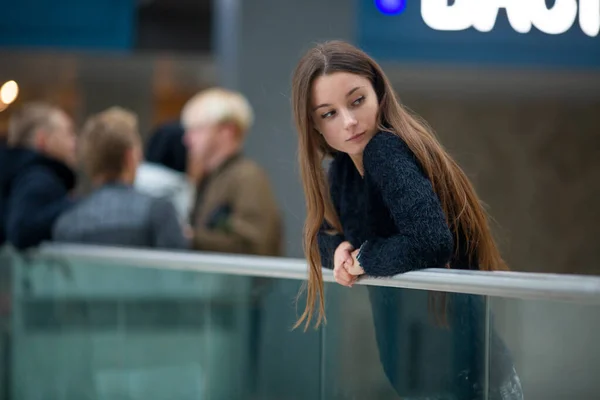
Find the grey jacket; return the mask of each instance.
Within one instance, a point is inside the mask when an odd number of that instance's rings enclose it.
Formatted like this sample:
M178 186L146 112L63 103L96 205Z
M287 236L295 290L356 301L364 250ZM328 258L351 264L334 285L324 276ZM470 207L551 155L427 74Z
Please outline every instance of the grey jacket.
M187 239L185 239L182 227L174 207L169 201L140 193L130 186L118 184L107 184L94 191L70 210L60 216L53 228L53 239L60 242L135 247L144 247L170 249L183 249L189 247Z

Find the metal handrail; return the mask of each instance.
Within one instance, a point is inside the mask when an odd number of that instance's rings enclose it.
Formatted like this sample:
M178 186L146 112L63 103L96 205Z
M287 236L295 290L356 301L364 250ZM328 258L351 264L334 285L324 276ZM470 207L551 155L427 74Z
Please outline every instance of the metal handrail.
M600 277L556 274L505 272L466 271L442 269L429 269L405 273L388 279L362 278L357 284L434 291L440 291L512 298L564 301L592 304L600 304ZM47 244L32 252L31 256L46 258L61 258L74 261L80 260L122 264L133 267L181 270L225 274L303 280L307 277L307 268L306 261L302 259L177 251L168 251L112 247L57 244ZM323 274L325 282L334 282L332 271L324 270Z

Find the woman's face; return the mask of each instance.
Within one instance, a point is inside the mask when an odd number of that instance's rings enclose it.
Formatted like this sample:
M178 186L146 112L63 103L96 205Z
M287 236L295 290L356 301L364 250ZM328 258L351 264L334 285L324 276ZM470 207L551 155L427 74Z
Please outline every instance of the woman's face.
M345 72L338 72L321 76L314 80L311 99L312 114L316 129L323 135L328 145L334 149L352 155L361 155L366 145L376 132L377 128L378 99L370 81L362 76Z

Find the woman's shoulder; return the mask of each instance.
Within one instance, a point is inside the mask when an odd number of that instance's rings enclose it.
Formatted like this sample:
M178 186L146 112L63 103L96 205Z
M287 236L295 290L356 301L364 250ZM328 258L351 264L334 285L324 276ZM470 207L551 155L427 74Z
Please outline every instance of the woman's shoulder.
M381 154L397 153L399 150L406 154L412 154L407 145L401 137L393 133L386 131L378 131L373 137L366 146L364 152L364 157L369 156L374 156Z
M381 165L391 163L397 166L405 164L414 164L416 161L413 153L403 139L399 136L393 133L385 131L380 131L374 135L365 148L363 155L363 161L365 170L376 168Z

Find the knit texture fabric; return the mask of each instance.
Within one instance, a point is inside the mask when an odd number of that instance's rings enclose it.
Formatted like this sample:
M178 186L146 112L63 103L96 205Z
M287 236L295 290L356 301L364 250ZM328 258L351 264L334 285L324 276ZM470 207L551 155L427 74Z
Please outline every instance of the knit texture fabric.
M331 197L342 224L343 234L331 235L327 233L330 227L325 224L318 237L323 267L333 268L333 256L337 246L346 239L356 248L361 247L360 262L367 275L374 277L387 277L413 270L444 266L451 260L454 250L454 241L438 198L414 155L401 138L389 132L379 132L370 141L363 152L364 177L360 175L349 156L344 153L337 154L330 167L329 176Z

